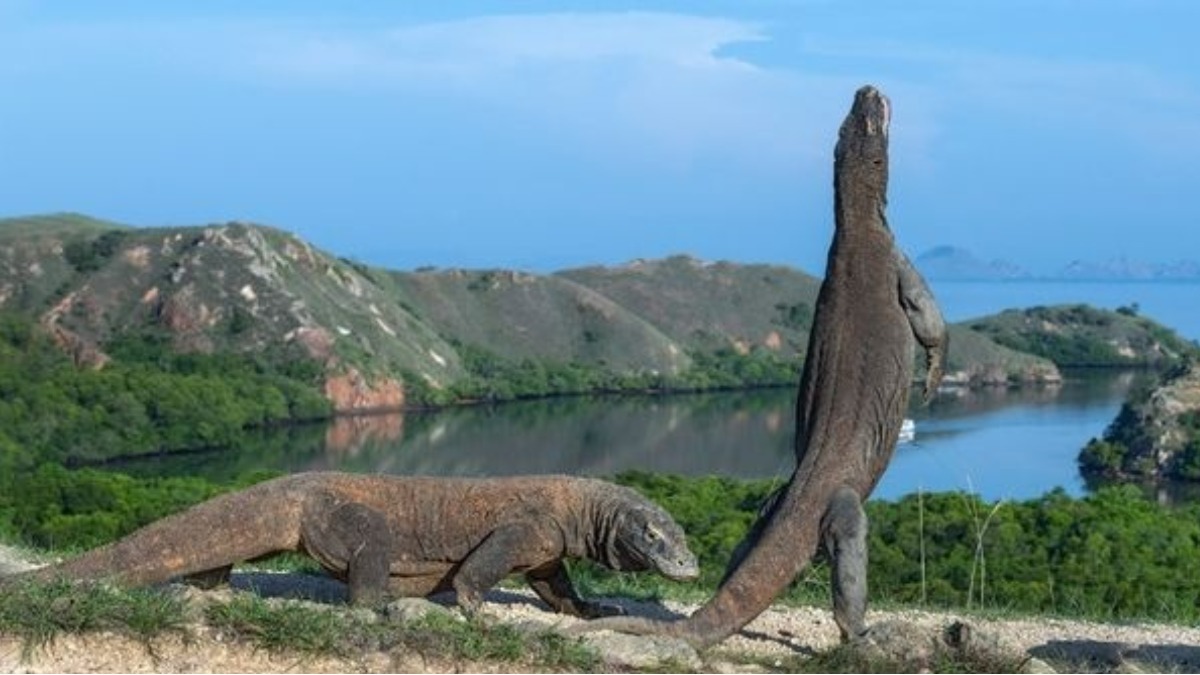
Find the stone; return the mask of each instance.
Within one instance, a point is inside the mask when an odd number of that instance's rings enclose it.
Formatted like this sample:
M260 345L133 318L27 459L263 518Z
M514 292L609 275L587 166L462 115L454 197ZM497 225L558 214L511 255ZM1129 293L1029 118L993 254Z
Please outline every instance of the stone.
M389 602L383 609L384 616L390 621L404 623L417 621L432 615L452 618L458 620L463 620L462 615L443 606L423 598L417 597L405 597Z
M692 671L700 670L702 662L696 650L682 639L655 635L644 636L623 634L610 631L602 631L583 635L583 642L597 652L605 668L609 670L637 670L670 666Z

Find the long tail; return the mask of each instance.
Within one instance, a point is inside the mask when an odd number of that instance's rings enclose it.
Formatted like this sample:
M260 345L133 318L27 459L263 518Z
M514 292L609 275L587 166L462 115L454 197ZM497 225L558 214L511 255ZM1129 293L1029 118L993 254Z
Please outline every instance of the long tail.
M150 524L113 543L90 551L70 560L16 575L0 580L4 584L22 580L51 580L61 578L77 580L106 580L125 586L141 586L164 582L172 578L217 569L279 551L296 549L299 541L301 502L285 477L236 492L222 495Z
M745 556L722 582L715 595L688 618L672 621L653 620L640 617L608 617L578 625L572 632L588 632L605 629L634 634L659 634L681 638L698 648L710 646L737 632L765 610L811 561L819 543L822 516L827 499L815 494L804 495L808 505L821 504L818 510L798 503L806 489L793 476L773 508L765 517L766 522L757 541L753 542Z

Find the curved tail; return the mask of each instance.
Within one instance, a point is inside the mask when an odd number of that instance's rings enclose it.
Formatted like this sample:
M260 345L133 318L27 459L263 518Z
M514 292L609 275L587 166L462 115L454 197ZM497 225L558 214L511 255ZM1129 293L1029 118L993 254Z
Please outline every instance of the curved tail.
M5 578L0 583L28 580L50 580L60 578L79 580L106 580L125 586L141 586L164 582L176 577L225 568L237 562L264 556L274 552L294 549L298 545L301 505L299 499L287 489L286 478L267 482L244 490L219 496L146 526L115 542L87 552L70 560Z

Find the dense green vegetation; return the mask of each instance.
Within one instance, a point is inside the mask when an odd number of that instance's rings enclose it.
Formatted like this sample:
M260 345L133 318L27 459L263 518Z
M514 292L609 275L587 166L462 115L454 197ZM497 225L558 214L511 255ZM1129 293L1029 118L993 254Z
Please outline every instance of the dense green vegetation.
M312 384L319 371L301 361L273 360L270 356L175 354L165 342L151 338L128 339L107 346L113 361L103 369L78 368L27 319L3 315L0 326L0 431L36 459L64 463L101 460L124 455L230 445L249 427L328 416L331 409Z
M1109 619L1147 618L1191 622L1200 618L1200 506L1167 510L1148 500L1134 487L1108 488L1085 498L1071 498L1059 490L1027 501L988 503L965 493L915 494L896 501L868 502L872 601L954 608L997 609ZM92 546L212 494L213 486L183 480L137 481L121 475L44 466L11 485L15 499L7 499L7 523L27 540L55 547ZM646 597L707 595L716 586L733 550L755 518L759 505L774 485L767 482L628 473L617 478L663 504L689 533L689 543L701 560L703 575L698 584L673 583L651 574L612 574L587 564L575 564L575 576L587 593L619 593ZM787 597L794 601L828 602L828 570L820 559L797 580Z
M93 272L97 270L119 250L122 242L128 234L128 230L111 230L91 239L73 239L64 243L63 254L68 263L79 273Z
M692 354L692 366L678 376L646 371L619 373L598 365L575 362L558 363L527 359L515 360L502 357L479 346L455 344L468 375L446 388L434 389L415 376L406 377L408 404L438 406L469 402L498 402L522 399L595 393L686 392L755 387L783 386L793 384L798 376L800 365L799 359L784 357L767 349L753 349L744 354L726 348L712 353L699 352Z
M50 339L26 318L0 315L0 533L45 546L91 546L215 493L216 487L195 479L138 480L119 474L91 470L71 472L63 466L107 460L119 456L237 445L249 428L329 415L329 406L310 382L317 372L303 362L257 356L174 354L165 343L152 338L130 339L109 346L114 360L102 370L77 368Z
M1147 500L1135 487L1108 488L1078 500L1058 490L1030 501L989 503L964 493L915 494L896 501L869 501L871 597L876 601L958 608L987 608L1110 619L1149 618L1194 622L1200 615L1200 505L1168 511ZM730 556L772 485L765 482L742 482L721 478L695 479L632 473L618 477L664 505L684 527L703 567L702 585L710 589L719 579ZM820 562L800 577L789 594L792 599L828 601L828 571ZM644 593L671 593L671 583L642 579Z
M966 323L971 329L990 338L1000 345L1047 358L1060 367L1118 367L1170 365L1184 358L1196 356L1200 351L1196 344L1180 337L1173 331L1149 319L1139 316L1137 306L1128 306L1111 311L1080 304L1052 306L1040 306L1022 310L1012 310Z

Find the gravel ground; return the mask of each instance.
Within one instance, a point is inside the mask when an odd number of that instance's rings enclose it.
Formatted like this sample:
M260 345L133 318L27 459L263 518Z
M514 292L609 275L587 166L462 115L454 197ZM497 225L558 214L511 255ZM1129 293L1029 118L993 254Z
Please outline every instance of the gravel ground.
M351 661L275 654L241 644L223 642L207 628L198 627L187 640L173 635L155 641L151 649L136 641L114 635L64 636L25 659L18 640L0 635L0 672L441 672L460 670L503 672L505 664L433 662L411 655L369 653ZM869 624L901 623L925 634L937 634L958 620L1016 650L1071 669L1098 672L1200 672L1200 627L1159 624L1106 624L1045 618L1000 619L948 612L874 610L868 616ZM731 654L753 654L767 658L813 654L837 645L838 631L827 608L775 606L706 655L706 663L715 665ZM334 603L344 601L344 587L330 580L304 575L248 573L235 575L234 588L255 588L261 595L299 597ZM578 622L574 618L551 614L526 590L496 590L489 595L485 612L505 622L532 622L564 628ZM659 616L690 613L694 606L671 602L661 605L621 599L613 601L632 615ZM23 567L18 558L0 547L0 575Z

